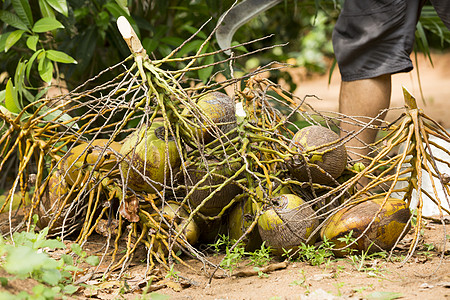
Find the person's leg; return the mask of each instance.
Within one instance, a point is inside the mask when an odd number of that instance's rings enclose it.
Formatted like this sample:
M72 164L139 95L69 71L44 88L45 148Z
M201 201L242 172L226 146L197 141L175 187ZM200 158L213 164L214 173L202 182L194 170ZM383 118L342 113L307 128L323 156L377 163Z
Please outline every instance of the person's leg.
M382 120L386 114L379 116L380 112L389 107L391 94L391 74L386 74L374 78L351 81L342 81L339 100L339 112L346 116L354 117L366 124L371 120L368 118L374 118L378 116ZM349 155L354 160L358 160L362 162L361 155L367 155L370 150L366 145L374 142L378 131L374 129L365 129L359 133L356 137L351 138L346 144ZM362 125L349 124L356 121L348 119L344 119L341 123L341 136L344 136L351 132L355 133L361 130ZM374 122L373 125L379 125L381 122Z

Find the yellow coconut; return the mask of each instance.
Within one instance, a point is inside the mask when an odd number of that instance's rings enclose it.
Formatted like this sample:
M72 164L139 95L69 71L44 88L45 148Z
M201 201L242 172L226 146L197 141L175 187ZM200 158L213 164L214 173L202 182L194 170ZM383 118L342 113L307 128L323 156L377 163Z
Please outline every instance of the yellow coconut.
M120 152L125 158L120 165L123 175L128 178L128 186L135 191L142 192L154 193L163 189L164 183L169 186L172 177L178 172L181 162L180 156L174 138L169 134L168 142L165 141L165 130L163 122L154 121L150 127L143 126L134 132L124 140ZM130 161L132 165L137 171L130 167Z
M411 214L407 204L401 199L389 198L383 206L384 198L380 197L374 199L351 205L340 210L329 219L326 222L322 228L320 234L323 240L325 238L335 244L335 249L343 248L348 244L340 238L346 238L352 231L352 240L359 238L356 243L348 247L350 250L335 250L336 256L343 256L351 252L358 254L365 252L371 253L391 250L395 243L402 238L408 232L410 225L409 221ZM377 214L381 207L381 212Z
M95 170L99 170L108 171L116 165L117 165L117 158L114 153L119 152L122 146L119 142L112 142L108 144L108 139L96 139L89 143L84 142L72 148L61 160L60 167L66 181L69 185L74 185L79 175L83 177L84 173L80 174L80 172L93 170L95 163L97 165ZM109 147L106 147L107 143Z
M63 232L66 236L80 229L84 220L81 216L85 213L81 203L73 203L75 196L73 195L69 197L68 196L70 188L59 170L57 170L50 175L48 183L41 186L39 192L42 192L42 194L37 212L39 219L37 224L41 229L50 225L49 234L59 234Z

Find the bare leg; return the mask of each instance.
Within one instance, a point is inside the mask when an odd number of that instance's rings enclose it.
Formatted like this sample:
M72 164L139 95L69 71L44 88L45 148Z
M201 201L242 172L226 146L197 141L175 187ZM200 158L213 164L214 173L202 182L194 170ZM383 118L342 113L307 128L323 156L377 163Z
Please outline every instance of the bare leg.
M389 108L391 93L391 75L387 74L375 78L359 80L341 83L339 106L339 111L343 114L349 116L361 116L375 118L379 114L381 110ZM352 159L367 163L367 161L360 160L360 155L367 155L370 151L363 143L369 144L374 142L377 134L377 130L367 129L359 133L357 137L362 141L354 138L347 142L348 150L349 154ZM341 125L342 130L340 135L344 136L349 132L354 131L355 133L363 127L342 122ZM357 118L366 123L370 120L367 118ZM385 118L384 114L379 118ZM379 122L373 124L379 126ZM351 147L359 147L357 148L349 148Z

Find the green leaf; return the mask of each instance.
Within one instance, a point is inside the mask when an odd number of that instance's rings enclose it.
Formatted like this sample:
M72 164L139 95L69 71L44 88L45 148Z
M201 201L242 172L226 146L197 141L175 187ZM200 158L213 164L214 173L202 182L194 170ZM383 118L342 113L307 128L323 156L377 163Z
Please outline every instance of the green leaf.
M370 300L391 300L396 299L402 297L402 294L397 292L382 292L384 291L378 292L379 291L375 292L374 292L366 296L367 299Z
M73 58L67 54L63 52L55 50L47 50L46 53L46 57L51 60L56 62L65 63L72 63L77 64L77 61Z
M99 257L94 255L92 256L88 256L85 261L89 264L93 266L97 266L99 263Z
M47 262L48 258L44 253L37 253L31 248L27 246L22 246L20 245L15 247L11 247L8 251L5 264L4 262L3 267L7 272L13 274L23 276L27 275L33 271L41 268Z
M18 29L24 30L28 30L28 28L26 24L16 15L10 12L6 11L0 10L0 20L9 25Z
M203 68L198 70L198 74L200 79L205 83L208 81L210 76L212 72L214 67L212 66L208 66L210 67ZM204 57L206 58L202 61L203 65L207 65L212 63L214 62L214 58L213 55L209 55L211 56Z
M50 18L55 19L55 15L53 10L51 6L48 4L46 0L39 0L39 5L41 13L44 18Z
M0 277L0 282L1 286L5 287L6 286L8 285L8 279L4 277Z
M0 37L0 52L3 52L5 48L5 44L7 39L11 33L12 32L6 32L8 33L1 34Z
M26 44L28 48L34 51L36 51L36 46L39 39L39 36L37 35L32 35L27 38Z
M154 292L150 294L148 295L150 295L150 299L153 300L166 300L170 298L170 296Z
M12 4L15 11L19 18L25 23L27 27L31 27L33 23L33 20L31 8L28 2L28 0L12 0Z
M60 28L64 28L64 27L60 22L55 19L47 17L39 20L35 23L32 29L33 32L37 33L41 33L46 32Z
M54 9L58 12L62 14L67 17L68 17L68 9L66 0L46 0L47 3Z
M72 251L76 254L81 257L82 255L82 250L80 245L75 243L74 244L70 244L72 245L70 246Z
M5 106L10 112L14 113L18 113L20 112L20 108L17 101L17 96L11 78L7 82L6 86L5 97Z
M11 33L6 40L5 45L5 52L7 52L22 36L25 31L23 30L16 30L12 32Z
M79 287L72 285L65 285L62 290L64 294L68 294L70 295L78 291Z
M53 65L51 61L44 56L39 60L38 69L39 74L42 80L47 83L50 84L52 79L53 69Z
M66 247L66 245L61 241L54 239L46 239L41 245L41 247L47 247L51 249L65 249Z
M127 6L127 0L116 0L117 5L126 12L127 12L128 15L130 15L129 10Z
M51 285L57 285L59 281L60 281L62 277L60 271L52 268L53 269L45 269L42 274L41 279L43 281Z
M44 50L42 49L40 49L33 54L30 59L27 63L26 68L26 74L27 80L29 80L31 69L32 66L35 60L38 56L40 54L44 52Z

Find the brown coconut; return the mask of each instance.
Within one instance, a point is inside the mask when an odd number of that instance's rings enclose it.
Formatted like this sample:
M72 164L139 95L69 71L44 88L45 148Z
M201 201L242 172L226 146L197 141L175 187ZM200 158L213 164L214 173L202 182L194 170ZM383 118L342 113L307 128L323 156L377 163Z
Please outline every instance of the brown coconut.
M226 94L219 92L211 92L200 97L196 103L203 117L195 118L193 120L196 125L190 127L193 133L195 134L206 144L218 139L218 135L221 132L224 134L228 132L237 126L235 102ZM197 110L192 109L190 114L194 115L198 115ZM182 115L187 115L189 114L189 110L185 109ZM213 125L208 121L208 117L212 121ZM221 131L217 131L218 128Z
M291 140L289 147L300 154L287 162L288 168L293 177L301 181L311 182L321 184L331 184L341 175L345 168L347 163L347 152L344 144L338 144L339 137L334 131L322 126L315 125L306 127L298 131ZM317 149L311 152L307 151L312 149ZM331 144L327 146L324 145Z
M267 207L258 220L258 228L262 240L266 242L265 246L270 246L275 255L281 255L284 253L283 249L287 251L291 249L295 249L302 243L314 244L317 236L310 236L319 224L316 214L309 204L303 201L299 196L292 194L283 194L271 200L272 205Z
M187 172L188 172L186 181L190 191L195 188L193 187L206 176L206 180L199 185L189 196L189 203L195 208L202 204L202 202L214 192L214 195L203 204L199 210L203 214L209 216L214 216L220 213L222 209L232 201L234 197L241 193L242 189L237 184L230 182L219 190L218 191L219 185L223 184L226 180L228 178L235 174L240 167L240 162L235 162L228 164L216 165L219 160L207 160L208 167L202 163L194 166L188 167ZM211 169L217 168L214 172Z

